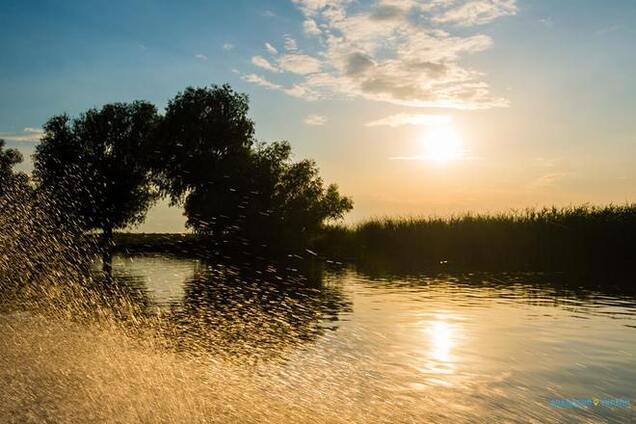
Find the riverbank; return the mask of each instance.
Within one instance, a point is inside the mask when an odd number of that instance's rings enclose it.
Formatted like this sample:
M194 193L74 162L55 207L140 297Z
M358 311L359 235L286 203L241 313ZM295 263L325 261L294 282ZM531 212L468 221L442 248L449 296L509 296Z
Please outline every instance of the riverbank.
M414 270L446 268L473 270L501 270L564 271L593 269L610 270L629 269L636 261L636 252L631 246L636 237L636 204L631 205L596 207L586 206L563 208L528 209L523 211L489 215L467 215L448 218L390 218L367 221L356 226L327 226L310 247L311 252L327 259L359 263L379 269ZM148 234L120 233L115 236L117 250L124 253L155 252L186 254L205 254L206 245L193 234ZM296 255L305 252L289 252Z
M626 269L636 263L636 253L631 246L636 238L636 205L615 206L611 205L603 207L586 206L563 208L528 209L523 211L489 215L467 215L449 218L390 218L368 221L355 227L330 227L319 244L322 249L342 257L352 257L356 260L379 265L383 263L402 269L413 269L443 265L470 269L563 271L589 268Z

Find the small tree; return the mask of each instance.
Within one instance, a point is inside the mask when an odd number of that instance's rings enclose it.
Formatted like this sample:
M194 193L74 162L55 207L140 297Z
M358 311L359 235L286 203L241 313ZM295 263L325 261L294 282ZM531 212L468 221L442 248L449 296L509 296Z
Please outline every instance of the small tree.
M73 121L66 115L53 116L44 126L44 135L34 154L34 176L38 186L54 199L59 212L73 218L76 224L85 230L100 229L103 234L104 273L111 274L113 230L142 222L149 207L156 197L152 187L149 167L145 158L149 151L149 144L158 121L156 108L147 102L137 101L132 103L118 103L105 105L100 109L91 109Z
M0 139L0 196L5 195L10 190L16 187L26 187L28 184L28 178L26 174L14 171L14 166L22 162L23 160L22 154L16 149L5 149L5 140Z

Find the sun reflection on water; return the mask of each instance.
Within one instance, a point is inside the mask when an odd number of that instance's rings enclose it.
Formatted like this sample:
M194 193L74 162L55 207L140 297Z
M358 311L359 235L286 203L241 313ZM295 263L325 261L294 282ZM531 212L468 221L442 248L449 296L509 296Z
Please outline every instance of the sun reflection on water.
M457 339L457 325L453 323L449 322L449 317L441 316L432 321L426 321L422 327L422 331L425 336L428 347L422 353L426 365L420 370L428 376L426 380L428 384L449 386L453 384L449 378L456 373L456 365L457 359L454 350Z
M430 355L432 359L442 362L451 362L451 352L454 345L454 331L452 326L448 322L442 321L436 321L431 323L428 330L431 346Z

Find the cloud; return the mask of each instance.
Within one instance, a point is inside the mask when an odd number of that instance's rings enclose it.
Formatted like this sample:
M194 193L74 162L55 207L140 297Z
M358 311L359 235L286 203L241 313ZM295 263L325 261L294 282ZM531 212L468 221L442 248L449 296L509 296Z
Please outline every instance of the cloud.
M543 175L539 177L527 184L527 188L531 190L537 190L546 189L554 186L560 181L571 175L565 172L555 172Z
M308 115L304 120L304 123L311 126L322 126L326 124L328 120L327 117L320 115L314 114L310 114L312 115Z
M318 95L314 92L306 87L295 84L290 87L285 87L279 84L274 83L258 75L251 73L253 74L242 75L243 80L260 86L270 90L279 91L291 96L305 99L306 100L314 100L318 99Z
M399 113L366 123L365 126L369 127L384 126L395 127L409 125L426 125L424 126L446 124L451 123L451 117L447 115L410 114L403 113Z
M546 17L538 20L538 22L545 26L546 27L551 27L555 24L554 23L551 17Z
M552 168L556 166L558 162L554 159L547 158L541 157L536 157L533 164L535 167L542 168Z
M617 25L613 25L608 27L602 28L596 31L595 34L598 36L606 35L607 34L622 30L625 26L618 24Z
M315 92L308 88L304 86L295 83L292 87L283 89L283 92L291 96L305 99L311 101L317 100L319 97Z
M194 57L200 60L207 61L208 59L208 57L206 55L199 53L194 56Z
M291 0L304 15L303 26L305 33L317 39L317 51L302 51L296 40L287 34L283 36L286 53L277 57L272 64L291 76L296 75L296 86L321 98L338 96L367 99L414 107L434 107L464 109L483 109L508 106L506 99L492 95L482 73L464 65L466 56L484 51L492 46L493 42L489 36L465 30L450 32L458 26L483 25L505 16L516 14L517 8L514 0L377 0L373 3L349 0Z
M460 5L449 9L445 11L440 15L433 18L434 21L445 23L454 23L465 26L482 25L501 17L516 14L517 8L515 0L472 0L467 1Z
M273 46L270 43L266 42L265 45L266 50L271 54L273 55L277 55L278 54L278 50Z
M297 42L294 38L289 35L285 35L284 40L284 46L287 51L295 51L298 49Z
M19 142L37 142L43 137L44 133L43 129L39 128L34 128L28 127L23 129L23 131L18 133L14 133L8 132L0 133L0 138L8 141Z
M390 160L394 160L413 161L419 161L428 159L428 157L423 155L415 155L413 156L401 156L391 157L387 158Z
M255 74L243 75L242 79L246 81L266 88L272 90L282 90L283 88L282 86L271 82L260 76Z
M293 53L294 54L286 54L280 57L277 64L284 70L296 74L304 75L319 72L322 64L320 60L309 55Z
M304 21L303 26L304 32L309 35L319 35L322 33L321 32L315 21L312 19L308 19Z
M254 64L254 65L272 72L279 72L279 69L273 65L266 59L260 56L253 56L251 60L252 64Z
M234 49L234 45L230 43L224 43L222 47L224 50L228 51Z

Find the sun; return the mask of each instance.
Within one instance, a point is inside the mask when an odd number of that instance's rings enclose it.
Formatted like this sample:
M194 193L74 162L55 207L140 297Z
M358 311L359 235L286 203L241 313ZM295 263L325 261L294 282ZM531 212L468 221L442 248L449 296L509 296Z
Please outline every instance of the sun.
M443 125L430 128L422 139L424 152L423 157L428 160L439 163L446 163L463 159L464 153L462 138L458 131L451 125Z

